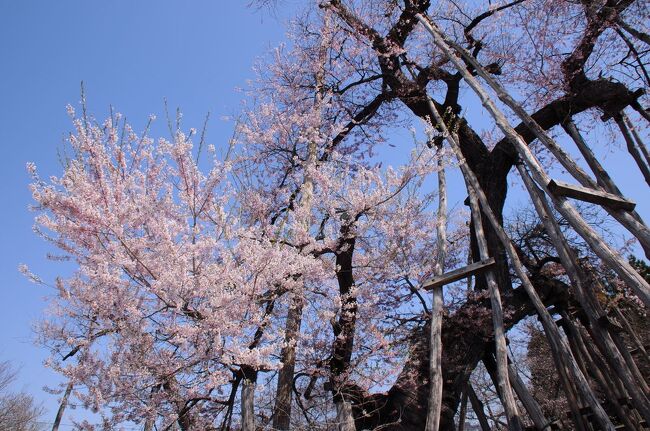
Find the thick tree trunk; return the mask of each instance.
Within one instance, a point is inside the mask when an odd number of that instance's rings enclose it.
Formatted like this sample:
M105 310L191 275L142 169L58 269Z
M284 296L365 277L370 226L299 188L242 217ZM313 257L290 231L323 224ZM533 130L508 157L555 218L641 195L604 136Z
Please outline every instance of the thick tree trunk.
M357 313L357 304L356 297L353 291L354 287L354 282L352 258L354 253L355 241L352 230L352 224L344 224L341 228L341 236L336 254L337 276L340 297L342 303L338 320L334 325L334 341L332 357L330 361L330 382L333 398L337 412L337 424L339 431L355 431L356 427L351 402L352 396L345 381L352 356ZM353 216L345 214L341 217L344 222L353 223Z
M296 348L295 344L299 337L302 318L303 306L303 300L301 295L294 295L288 311L285 332L285 340L286 346L282 351L281 355L283 364L278 374L278 378L276 396L274 409L273 428L279 430L290 430L291 408L296 355Z
M355 422L353 414L351 402L342 398L335 402L337 416L336 414L337 427L338 431L356 431Z

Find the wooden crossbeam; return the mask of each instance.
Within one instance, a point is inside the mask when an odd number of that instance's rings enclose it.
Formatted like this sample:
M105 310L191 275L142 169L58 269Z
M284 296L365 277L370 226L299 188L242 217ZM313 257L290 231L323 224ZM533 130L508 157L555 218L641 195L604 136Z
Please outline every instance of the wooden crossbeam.
M581 186L568 184L558 180L551 180L548 184L548 188L550 192L557 196L561 196L568 197L600 205L606 206L610 208L628 211L634 211L636 203L614 194Z
M422 288L426 290L429 290L449 284L467 277L471 275L475 275L483 273L496 265L494 258L489 258L449 272L433 278L424 284Z

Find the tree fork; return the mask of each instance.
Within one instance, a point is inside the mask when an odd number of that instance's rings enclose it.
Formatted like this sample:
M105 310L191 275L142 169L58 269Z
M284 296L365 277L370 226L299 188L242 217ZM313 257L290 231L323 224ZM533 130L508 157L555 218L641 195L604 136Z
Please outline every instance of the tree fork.
M522 138L512 127L504 115L494 104L488 95L471 73L466 69L461 59L453 51L439 31L433 27L431 23L421 15L417 14L417 18L432 36L436 44L451 61L480 99L483 104L493 117L500 128L515 146L524 163L530 168L537 182L552 199L557 209L569 222L591 247L594 252L605 262L633 289L636 294L646 305L650 307L650 285L619 255L587 224L580 214L565 198L553 196L546 187L550 179L543 169ZM477 61L463 50L464 58L472 64L483 78L493 82ZM497 93L507 101L510 97L495 83ZM522 108L514 102L513 107ZM526 113L523 118L530 118Z

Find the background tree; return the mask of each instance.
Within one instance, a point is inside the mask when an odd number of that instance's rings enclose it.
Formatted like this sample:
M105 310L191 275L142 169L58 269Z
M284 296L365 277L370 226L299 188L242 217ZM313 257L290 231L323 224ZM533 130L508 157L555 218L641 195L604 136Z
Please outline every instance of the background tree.
M16 379L17 372L8 361L4 361L0 363L0 430L5 431L38 431L44 429L41 421L43 414L43 410L34 400L32 396L24 392L16 392L12 390L12 385Z

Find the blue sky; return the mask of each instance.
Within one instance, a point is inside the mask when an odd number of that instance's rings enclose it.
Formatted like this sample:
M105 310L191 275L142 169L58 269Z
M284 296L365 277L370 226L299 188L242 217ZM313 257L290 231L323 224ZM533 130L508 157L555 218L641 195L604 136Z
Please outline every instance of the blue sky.
M275 15L247 8L244 0L195 0L188 2L165 0L148 0L107 2L80 0L0 0L0 145L4 152L1 161L0 195L4 197L0 220L2 235L0 246L0 360L9 360L22 368L17 387L31 392L49 410L44 419L50 422L56 408L56 396L42 392L43 385L54 385L60 380L42 365L47 353L34 345L31 326L42 314L48 290L31 284L17 272L18 263L27 263L33 271L50 280L62 268L44 259L49 247L32 233L33 215L27 209L31 201L25 165L30 160L37 165L42 176L59 175L61 168L57 159L57 151L70 124L64 105L79 103L80 81L85 82L89 108L98 118L104 118L111 104L126 116L137 130L142 130L149 114L155 113L162 125L164 97L173 110L177 105L183 110L185 127L200 127L207 112L211 112L212 119L208 132L208 142L217 145L226 142L232 132L232 124L219 119L237 112L243 95L234 89L246 86L246 80L253 77L252 62L284 39L284 23L301 1L284 0ZM641 215L648 215L647 189L625 151L611 151L605 161L624 192L638 201ZM460 179L453 175L452 204L461 202L466 197ZM478 122L487 121L486 114L474 107L467 113ZM399 152L409 151L402 146L410 142L408 130L391 136L403 141ZM522 206L521 194L515 193L509 200L511 207Z

